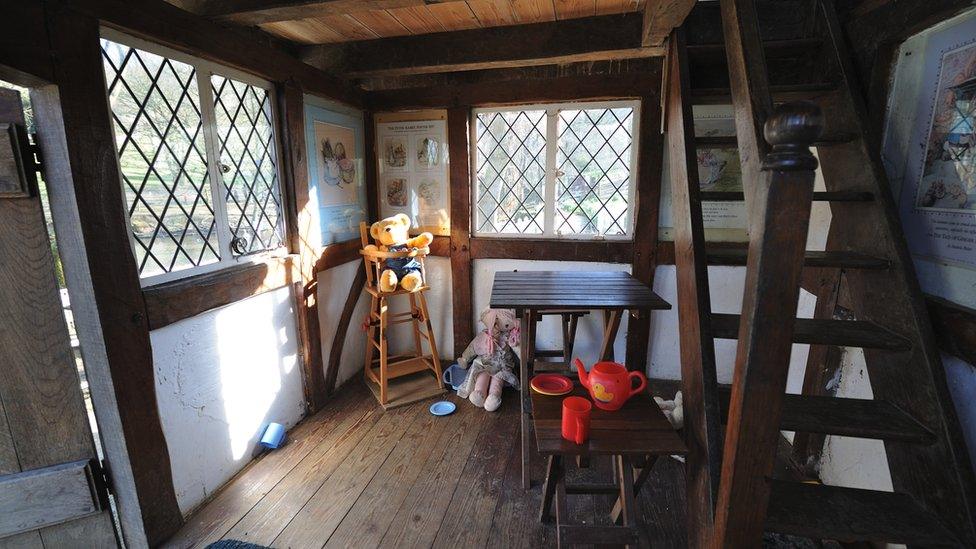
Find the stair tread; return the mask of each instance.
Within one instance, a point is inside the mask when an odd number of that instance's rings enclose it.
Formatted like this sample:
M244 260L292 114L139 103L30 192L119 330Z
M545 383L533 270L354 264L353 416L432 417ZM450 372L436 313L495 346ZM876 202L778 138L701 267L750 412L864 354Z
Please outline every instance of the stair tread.
M769 87L774 102L782 102L800 99L809 99L825 93L836 91L838 87L836 83L823 82L819 83L786 85L773 85ZM695 88L691 90L692 104L731 104L731 92L729 88Z
M959 541L936 516L922 507L910 496L906 494L776 480L772 480L770 496L765 526L769 531L818 539L829 539L843 542L870 541L926 546L960 546Z
M710 148L733 149L738 147L737 138L734 136L705 136L695 137L694 144L699 148ZM827 146L852 142L858 138L857 134L851 133L840 133L836 134L829 134L823 135L814 142L812 146Z
M805 37L805 38L765 40L762 43L766 58L787 57L792 57L811 53L811 51L822 46L824 42L822 37ZM724 64L726 60L726 47L724 43L706 43L704 44L687 44L686 49L690 58L715 57Z
M842 202L866 202L873 201L874 197L873 193L865 191L840 191L824 192L813 192L813 201L819 201ZM699 194L700 200L704 202L715 201L744 201L744 193L738 192L704 191Z
M902 351L912 348L910 341L870 321L822 319L797 319L794 324L793 343L822 344ZM713 313L711 325L713 330L713 337L721 339L737 339L740 315L734 314Z
M785 394L781 426L782 430L882 440L928 444L934 442L936 436L906 412L890 402L879 400L856 399L826 396ZM730 386L720 386L719 393L722 417L726 417L731 393Z
M851 251L806 251L804 265L808 267L823 267L869 269L887 269L890 265L889 260ZM745 248L706 248L708 263L712 265L746 265L748 250Z

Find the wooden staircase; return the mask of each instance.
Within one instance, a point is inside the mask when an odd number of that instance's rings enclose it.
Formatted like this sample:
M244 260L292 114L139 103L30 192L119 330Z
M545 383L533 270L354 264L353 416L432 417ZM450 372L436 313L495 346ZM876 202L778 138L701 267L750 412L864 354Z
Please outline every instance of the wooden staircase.
M693 546L758 547L763 530L844 542L870 541L925 546L975 546L974 503L976 485L945 383L942 366L875 143L869 140L865 111L832 3L817 0L817 27L833 79L828 83L770 85L754 0L720 0L730 89L692 89L689 56L708 48L687 45L684 29L677 29L670 39L666 70L665 115L671 168L686 439L689 543ZM832 435L883 440L895 492L771 480L780 430L797 431L797 437ZM785 394L790 355L793 343L863 348L875 400L859 400L826 396L810 372L803 395ZM694 135L693 104L733 104L744 185L744 193L700 192L695 147L727 144L728 138L699 138ZM830 309L818 306L815 319L795 318L804 269L829 269L850 288L854 320L834 319ZM749 215L749 251L705 243L702 202L745 200ZM747 274L741 315L711 313L707 271L709 265L746 265ZM832 216L826 251L805 251L811 207L813 201L828 201ZM733 385L724 389L717 384L714 344L716 338L738 339ZM808 149L816 146L827 191L812 191L817 160ZM822 304L837 301L833 290L817 295ZM807 100L774 107L774 102Z

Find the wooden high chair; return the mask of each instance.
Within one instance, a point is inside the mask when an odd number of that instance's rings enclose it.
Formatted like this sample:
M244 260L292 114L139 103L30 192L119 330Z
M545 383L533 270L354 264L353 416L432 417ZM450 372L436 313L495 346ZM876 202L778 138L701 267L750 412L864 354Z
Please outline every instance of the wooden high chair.
M360 226L361 239L363 248L360 252L363 257L366 271L366 291L371 295L364 373L366 380L378 385L380 404L386 407L388 400L388 384L389 380L430 369L435 376L433 382L439 390L442 386L442 371L424 294L429 288L426 283L425 258L429 252L429 248L417 249L399 252L366 251L366 246L370 244L367 224L363 222ZM399 287L394 292L382 292L377 284L386 259L414 257L420 264L423 284L411 292ZM390 326L408 322L412 324L415 353L393 356L388 355L388 335ZM410 311L391 315L388 311L388 301L391 296L406 295L409 299ZM426 341L430 353L425 355L422 349L422 340ZM379 357L373 357L378 350Z

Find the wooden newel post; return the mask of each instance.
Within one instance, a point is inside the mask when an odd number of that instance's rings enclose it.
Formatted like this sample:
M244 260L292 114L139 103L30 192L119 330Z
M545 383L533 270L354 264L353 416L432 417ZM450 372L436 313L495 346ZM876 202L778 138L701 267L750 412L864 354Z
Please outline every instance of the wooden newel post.
M823 116L819 106L809 101L799 101L781 105L775 109L772 115L764 126L764 138L773 147L762 163L762 171L774 171L773 179L769 183L774 186L778 181L774 172L797 171L806 171L812 179L819 163L809 149L820 136L823 129Z
M712 540L712 546L731 547L760 546L769 494L768 478L772 476L785 392L817 161L809 149L822 132L823 118L818 106L809 102L796 102L777 107L764 125L764 137L773 148L762 163L762 177L755 189L750 228L750 245L731 399L723 455L722 472Z

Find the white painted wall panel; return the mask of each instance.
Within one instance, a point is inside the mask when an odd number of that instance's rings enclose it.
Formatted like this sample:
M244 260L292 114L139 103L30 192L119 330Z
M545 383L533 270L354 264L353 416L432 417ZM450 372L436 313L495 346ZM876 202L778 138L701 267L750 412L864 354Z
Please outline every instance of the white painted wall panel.
M291 428L305 413L301 370L297 357L298 346L291 288L284 287L173 324L151 332L159 413L169 449L177 500L184 515L197 506L252 459L258 440L268 422L277 422Z

